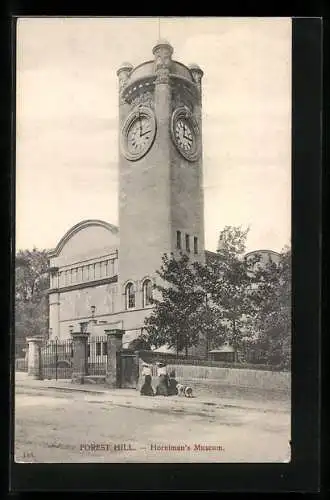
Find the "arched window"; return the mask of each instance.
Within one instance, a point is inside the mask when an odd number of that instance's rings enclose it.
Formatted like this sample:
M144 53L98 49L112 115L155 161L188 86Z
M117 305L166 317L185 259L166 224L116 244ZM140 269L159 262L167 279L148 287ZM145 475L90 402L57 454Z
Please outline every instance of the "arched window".
M152 284L151 280L147 279L143 282L142 292L143 300L143 307L145 307L151 304L152 294Z
M133 283L128 283L125 288L125 307L126 309L130 309L135 307L135 291Z

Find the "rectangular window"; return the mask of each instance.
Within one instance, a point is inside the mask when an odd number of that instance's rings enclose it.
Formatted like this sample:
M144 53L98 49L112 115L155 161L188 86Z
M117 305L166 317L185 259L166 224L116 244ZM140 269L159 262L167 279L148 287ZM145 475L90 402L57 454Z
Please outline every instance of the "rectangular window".
M107 342L103 342L103 355L107 355Z
M176 232L177 238L177 245L176 243L177 249L181 249L181 232L179 231Z
M101 354L101 342L96 342L96 356L100 356Z
M197 254L198 252L198 238L196 237L194 237L194 253Z
M88 344L87 347L87 356L90 357L91 353L90 344Z
M186 251L189 252L190 252L190 239L189 234L186 234L185 238L186 244Z

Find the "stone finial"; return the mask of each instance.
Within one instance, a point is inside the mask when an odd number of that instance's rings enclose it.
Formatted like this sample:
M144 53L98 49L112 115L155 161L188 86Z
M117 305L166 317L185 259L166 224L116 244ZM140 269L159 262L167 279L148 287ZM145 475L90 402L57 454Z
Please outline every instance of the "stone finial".
M174 50L170 43L165 39L159 39L153 49L153 53L155 56L157 52L158 53L159 50L162 50L168 52L170 57L172 56Z
M196 64L190 64L189 67L189 69L196 84L200 87L201 85L201 80L204 74L201 68Z
M126 85L129 78L130 74L133 69L133 68L132 64L125 62L121 64L121 65L117 71L117 74L119 82L119 89L121 92Z
M167 83L169 79L170 69L171 63L171 59L173 52L173 48L167 40L159 40L156 44L153 49L153 54L155 57L155 71L157 76L156 79L156 83Z

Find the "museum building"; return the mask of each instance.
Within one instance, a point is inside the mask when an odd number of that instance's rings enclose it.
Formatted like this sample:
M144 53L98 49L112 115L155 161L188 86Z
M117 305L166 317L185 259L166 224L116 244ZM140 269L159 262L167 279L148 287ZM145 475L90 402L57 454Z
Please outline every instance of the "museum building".
M72 331L78 331L80 322L88 322L91 335L101 337L106 329L124 329L123 343L124 347L140 335L146 317L152 310L150 300L157 277L156 270L160 268L162 254L167 253L177 255L181 252L189 254L192 260L204 261L210 253L204 249L204 209L202 151L202 83L203 71L196 65L187 66L173 59L173 47L165 40L160 40L152 50L153 58L135 67L128 63L123 63L118 70L119 142L119 191L118 195L119 227L100 220L85 220L72 227L61 239L55 249L49 252L50 274L49 307L49 323L50 339L68 339Z

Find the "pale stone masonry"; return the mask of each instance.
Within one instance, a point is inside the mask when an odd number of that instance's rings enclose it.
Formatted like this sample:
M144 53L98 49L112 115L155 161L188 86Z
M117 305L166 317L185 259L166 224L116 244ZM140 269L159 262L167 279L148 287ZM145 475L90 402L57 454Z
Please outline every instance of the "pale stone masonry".
M72 227L61 239L56 248L49 253L50 269L49 314L50 338L66 339L71 337L70 332L79 330L79 322L89 321L88 329L91 336L102 336L106 330L116 329L125 331L122 341L124 348L141 333L145 319L152 309L149 299L163 253L187 252L193 260L204 261L211 252L206 252L204 246L204 208L202 150L202 83L203 71L196 65L187 66L173 59L173 49L167 41L160 40L152 50L153 58L134 67L129 63L123 63L117 72L119 86L118 100L119 112L119 191L118 195L119 211L119 228L107 222L99 220L85 220Z
M70 330L76 330L79 322L90 321L91 335L103 335L106 329L124 329L123 345L127 344L141 333L145 317L152 311L148 299L164 253L188 252L193 259L204 261L204 211L203 188L201 120L202 93L201 84L203 72L196 64L189 67L173 59L173 49L167 41L160 40L152 50L153 58L135 67L125 62L117 71L119 83L119 205L119 228L101 220L90 220L82 221L67 232L53 251L49 253L51 278L49 296L50 338L70 338Z

